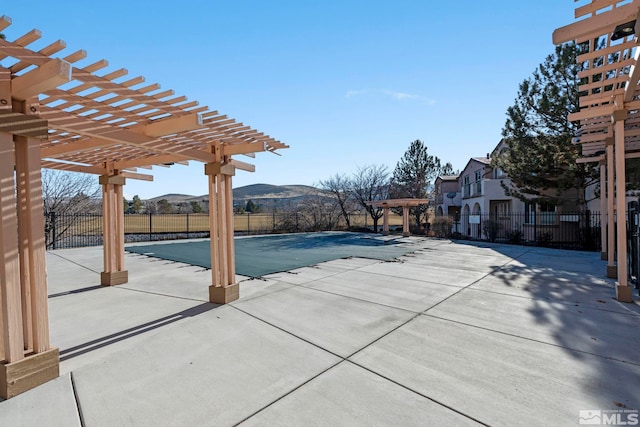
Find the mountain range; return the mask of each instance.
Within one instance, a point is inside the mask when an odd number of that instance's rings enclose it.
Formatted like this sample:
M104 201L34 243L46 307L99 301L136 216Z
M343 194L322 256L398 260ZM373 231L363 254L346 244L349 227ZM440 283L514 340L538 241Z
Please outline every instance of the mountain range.
M269 209L275 207L280 207L297 204L309 197L320 194L326 197L332 197L328 192L311 186L301 185L282 185L260 184L254 184L236 188L233 189L234 206L244 206L249 200L265 209ZM165 194L147 200L154 202L165 199L171 204L188 203L195 201L203 203L208 202L208 194L198 196L182 194Z

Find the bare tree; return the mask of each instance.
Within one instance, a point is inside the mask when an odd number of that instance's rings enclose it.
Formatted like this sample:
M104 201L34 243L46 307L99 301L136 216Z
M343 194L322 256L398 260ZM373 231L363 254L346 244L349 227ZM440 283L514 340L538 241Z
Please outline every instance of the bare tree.
M367 204L367 202L378 200L382 200L388 198L389 181L389 173L387 167L383 165L368 165L370 166L359 167L355 173L352 182L352 192L358 204L366 210L373 220L374 232L378 232L378 221L383 215L383 209Z
M149 200L144 203L144 210L146 214L157 214L158 210L156 202Z
M64 238L81 219L81 214L99 214L101 209L100 187L95 176L72 172L42 169L42 185L45 223L46 247L55 247L55 243Z
M300 221L304 223L304 228L309 231L316 231L333 230L337 228L340 216L340 210L337 202L333 199L327 197L327 194L321 191L316 191L299 204Z
M353 209L354 201L355 203L353 192L351 191L352 185L352 180L346 175L338 173L326 180L319 182L319 187L331 193L335 196L337 204L344 219L348 230L351 230L350 217L350 213Z

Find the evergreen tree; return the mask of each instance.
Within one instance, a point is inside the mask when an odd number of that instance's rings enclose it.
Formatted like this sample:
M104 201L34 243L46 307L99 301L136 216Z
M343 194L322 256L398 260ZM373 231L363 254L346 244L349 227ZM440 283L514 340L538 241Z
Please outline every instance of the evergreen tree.
M138 195L134 195L130 206L130 213L138 214L142 212L143 207L143 203L139 196Z
M416 140L411 143L401 159L396 166L391 180L390 193L390 198L413 198L422 199L427 198L432 186L433 180L443 172L452 173L452 165L448 163L442 167L440 158L428 154L428 147L420 140ZM428 204L423 205L410 208L410 213L414 216L417 228L424 222L426 222L426 215L428 208Z
M502 169L512 182L502 183L507 195L534 202L558 205L568 202L570 206L585 206L585 188L596 181L595 171L592 165L575 163L581 152L580 146L571 142L578 129L578 123L568 122L568 114L579 111L578 74L583 65L575 63L583 47L574 43L568 43L557 47L536 70L532 76L521 83L514 105L508 108L506 121L503 133L508 148L500 153L494 153L491 166Z
M258 210L258 206L251 200L248 200L245 207L245 211L249 213L257 213L259 209Z
M195 214L198 214L203 212L202 206L201 206L199 202L195 201L191 201L190 203L191 207L191 212Z
M157 202L157 212L160 214L169 214L173 213L173 207L167 199L162 199Z

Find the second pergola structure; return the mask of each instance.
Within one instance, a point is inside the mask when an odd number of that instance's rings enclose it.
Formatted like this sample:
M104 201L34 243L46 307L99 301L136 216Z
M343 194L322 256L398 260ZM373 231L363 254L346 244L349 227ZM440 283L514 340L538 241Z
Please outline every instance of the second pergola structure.
M414 207L428 204L428 199L421 199L406 198L402 199L391 199L371 201L367 202L368 205L378 207L383 209L383 235L389 235L389 208L402 208L403 216L403 236L406 237L410 236L409 221L409 213L410 207Z
M577 144L581 144L583 157L578 162L599 163L601 179L601 207L607 218L606 229L602 229L603 259L607 259L607 276L617 278L616 297L619 301L632 302L632 290L628 283L626 202L625 189L626 182L625 159L640 156L640 92L638 86L640 78L638 39L640 0L593 0L583 1L575 10L575 17L579 21L556 30L553 35L554 44L574 42L585 47L584 52L578 56L577 61L582 66L578 76L581 81L578 89L580 93L579 103L580 111L569 115L568 120L580 122L580 132L573 141Z
M204 163L204 178L208 179L211 241L211 281L209 292L210 302L223 304L239 298L239 288L235 280L233 229L232 177L237 169L253 171L255 166L235 159L235 155L253 156L258 152L288 148L285 144L218 113L154 84L145 84L142 77L128 78L125 68L98 74L109 65L103 60L82 65L87 55L83 50L64 53L66 44L59 40L36 50L28 47L42 37L37 29L12 40L0 39L0 397L8 398L58 376L59 352L49 341L49 329L41 167L97 175L102 188L103 202L104 267L99 282L107 287L128 282L128 274L124 264L124 237L123 188L128 179L153 180L152 176L139 170L187 163L192 160ZM0 18L0 33L10 27L11 20L4 16Z

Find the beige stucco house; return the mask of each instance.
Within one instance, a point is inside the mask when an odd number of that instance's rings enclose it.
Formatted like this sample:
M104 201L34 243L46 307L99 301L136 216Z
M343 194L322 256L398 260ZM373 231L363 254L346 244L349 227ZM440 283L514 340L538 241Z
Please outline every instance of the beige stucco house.
M559 205L529 203L513 196L508 195L504 188L509 186L511 180L502 170L491 166L491 155L503 153L507 148L505 141L500 141L493 151L484 157L472 157L457 177L443 176L438 178L435 183L436 201L436 216L452 216L454 220L453 231L459 232L462 236L477 239L491 239L497 235L500 240L519 239L526 242L543 238L552 241L562 241L567 234L574 234L572 229L578 229L581 218L575 214L577 207L575 203L577 198L568 193L565 201Z

